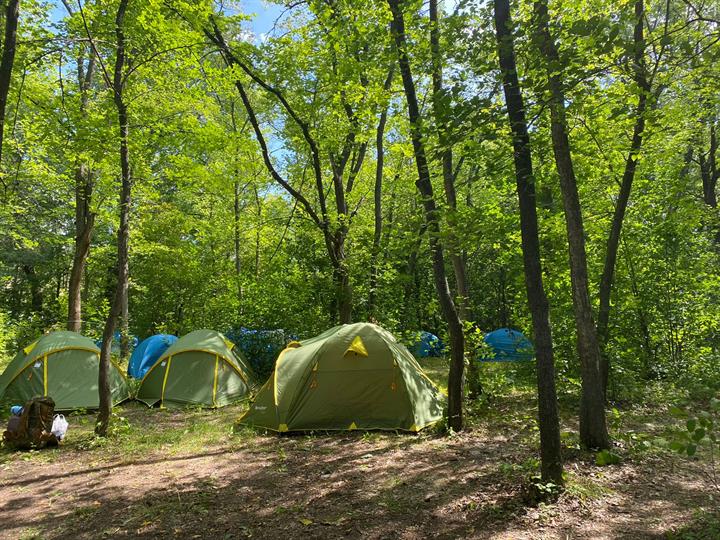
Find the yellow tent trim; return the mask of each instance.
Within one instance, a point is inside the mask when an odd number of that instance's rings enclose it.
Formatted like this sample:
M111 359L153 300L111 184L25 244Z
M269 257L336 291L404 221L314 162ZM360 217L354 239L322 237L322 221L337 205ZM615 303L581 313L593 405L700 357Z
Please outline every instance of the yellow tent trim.
M348 430L353 430L357 429L355 422L352 422L348 428Z
M258 394L264 390L273 382L273 377L269 377L266 381L257 392ZM240 423L244 420L246 416L248 416L252 409L251 405L240 417L237 422ZM269 429L273 429L271 428L266 428Z
M162 388L161 393L161 407L162 407L164 399L164 395L167 381L171 365L171 362L173 357L171 356L170 356L167 361L166 370L164 375Z
M288 427L287 424L280 424L278 427L278 432L286 432L288 431Z
M44 387L44 395L47 396L48 392L48 379L47 372L48 374L47 366L47 362L48 358L46 353L43 359L43 365L44 363L43 371L44 379L43 383Z
M217 386L218 374L219 358L217 354L215 357L214 380L213 385L213 396L212 398L213 406L216 406L216 396Z
M26 355L30 353L35 347L37 344L39 340L40 339L36 340L29 345L23 349L23 351L25 354Z
M235 347L235 343L223 336L223 341L230 351L231 350Z
M284 355L287 351L291 350L295 347L291 347L287 346L283 351L281 351L277 359L274 373L273 378L274 403L277 408L279 402L278 395L278 388L277 383L278 383L277 379L280 366L281 359L283 359Z
M69 346L71 347L63 347L46 351L45 355L47 356L62 352L69 350L77 350L91 352L99 356L101 351L85 347ZM26 360L26 366L37 360L41 356L36 356L34 357L28 357Z
M286 346L286 348L296 348L301 347L301 343L298 341L290 341Z
M417 424L413 424L409 429L409 431L417 432L418 430L418 429L416 425Z
M200 352L209 354L220 358L234 370L248 387L249 389L251 386L248 379L244 373L227 357L218 355L216 352L205 349L185 349L174 354L179 355L189 352ZM164 361L173 357L161 356L151 368L147 371L145 375L141 380L141 385L154 369ZM242 367L247 367L243 362Z
M358 334L353 340L351 344L345 352L344 355L346 355L350 352L354 352L359 355L366 357L369 355L361 337Z
M100 353L92 349L81 347L66 347L48 351L42 358L46 364L48 359L52 355L69 350L77 350L91 352L98 356L99 360ZM37 361L39 357L33 357L30 361L26 361L24 365L8 383L8 386L14 382L28 367ZM111 358L110 361L112 365L116 368L123 379L127 382L127 377L118 364ZM33 348L37 342L32 344L27 348ZM45 394L47 394L47 388L45 388Z

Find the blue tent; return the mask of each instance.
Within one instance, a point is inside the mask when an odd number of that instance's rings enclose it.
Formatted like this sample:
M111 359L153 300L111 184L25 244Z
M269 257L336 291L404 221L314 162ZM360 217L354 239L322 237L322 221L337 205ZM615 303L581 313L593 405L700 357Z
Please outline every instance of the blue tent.
M445 344L435 335L426 331L422 331L418 333L417 341L409 348L411 353L417 358L439 357L444 355L445 351Z
M179 339L175 335L159 334L148 337L142 341L134 350L131 356L128 367L128 376L138 379L142 379L148 370L165 351L169 347Z
M530 340L519 331L507 328L503 328L487 333L484 337L484 342L492 348L492 353L483 355L478 358L480 361L491 362L502 362L531 361L534 357L534 348Z

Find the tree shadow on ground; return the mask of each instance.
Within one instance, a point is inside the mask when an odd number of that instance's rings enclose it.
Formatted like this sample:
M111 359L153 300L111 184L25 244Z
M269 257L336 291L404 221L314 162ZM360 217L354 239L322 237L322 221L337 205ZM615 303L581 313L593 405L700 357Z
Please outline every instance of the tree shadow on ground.
M466 538L661 538L669 529L657 520L705 503L708 496L693 483L669 473L653 472L653 464L641 465L626 464L600 471L584 460L570 464L576 475L617 475L612 493L571 512L564 507L578 502L568 496L556 504L532 508L525 507L520 488L524 474L519 465L530 456L529 448L508 443L506 438L484 439L471 435L442 439L417 439L391 435L372 437L345 435L288 438L256 437L242 449L209 451L198 455L170 457L88 467L69 474L43 472L37 476L11 479L0 493L4 502L0 509L5 538L19 538L25 530L47 539L137 538ZM39 510L31 513L20 510L30 507Z

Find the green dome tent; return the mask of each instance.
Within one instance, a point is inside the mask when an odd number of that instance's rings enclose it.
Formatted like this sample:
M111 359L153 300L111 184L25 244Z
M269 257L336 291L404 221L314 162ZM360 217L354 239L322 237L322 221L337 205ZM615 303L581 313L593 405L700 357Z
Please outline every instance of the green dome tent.
M210 330L196 330L184 336L167 349L149 369L143 378L136 398L151 407L159 402L161 406L174 407L181 407L189 405L199 405L211 407L220 407L248 396L255 383L255 377L249 365L239 353L233 350L233 343L227 340L218 332Z
M314 338L299 343L293 342L278 355L274 372L259 392L256 399L240 422L245 424L281 432L292 431L325 430L379 429L418 431L442 418L444 397L435 385L428 379L415 359L403 345L399 344L388 331L367 322L335 327Z
M52 397L57 410L90 409L97 409L99 405L98 388L99 349L92 340L74 332L66 331L57 331L45 335L24 349L20 350L0 377L0 397L2 401L23 404L33 397L45 395ZM112 363L109 375L113 403L118 403L128 398L130 393L126 379L116 364Z

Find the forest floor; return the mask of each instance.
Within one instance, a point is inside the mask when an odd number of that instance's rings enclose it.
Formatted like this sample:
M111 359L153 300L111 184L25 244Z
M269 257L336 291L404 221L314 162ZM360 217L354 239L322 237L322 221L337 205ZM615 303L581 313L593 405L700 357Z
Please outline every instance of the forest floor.
M23 452L0 451L0 539L191 538L233 539L238 538L284 539L299 538L484 538L513 539L627 538L720 539L720 493L710 477L710 458L702 453L692 459L683 458L652 443L656 437L665 436L678 421L669 416L664 408L649 404L616 408L610 418L620 464L597 467L594 455L577 449L575 404L569 399L561 400L568 489L554 502L530 506L526 497L528 478L537 470L537 431L533 393L517 391L482 403L469 413L470 429L447 437L431 432L414 435L375 432L286 436L265 435L232 426L244 407L229 407L219 410L149 410L132 402L120 408L113 437L99 441L92 436L93 415L69 416L70 428L65 442L57 449Z

